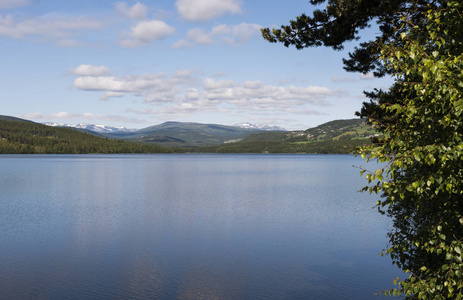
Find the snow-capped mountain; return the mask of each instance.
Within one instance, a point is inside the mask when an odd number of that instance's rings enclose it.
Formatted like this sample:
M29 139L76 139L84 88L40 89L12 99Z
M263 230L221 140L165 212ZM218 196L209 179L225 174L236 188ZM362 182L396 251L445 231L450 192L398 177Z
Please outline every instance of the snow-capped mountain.
M287 131L287 130L281 127L277 126L273 126L265 124L253 124L245 122L246 123L239 123L232 126L236 127L250 129L254 129L266 131Z
M62 127L66 127L80 129L88 130L99 133L107 133L130 132L134 132L140 129L131 129L124 127L120 126L116 127L112 126L91 124L85 123L80 123L75 125L65 124L50 122L41 123L48 126ZM240 123L232 126L234 127L248 129L267 131L288 131L283 128L278 126L274 126L263 124Z
M46 123L41 123L48 126L63 127L67 127L81 129L89 130L95 132L102 133L106 133L127 132L133 132L139 129L129 129L125 127L116 127L104 125L86 124L88 123L80 123L76 125L64 124L49 122L44 122Z

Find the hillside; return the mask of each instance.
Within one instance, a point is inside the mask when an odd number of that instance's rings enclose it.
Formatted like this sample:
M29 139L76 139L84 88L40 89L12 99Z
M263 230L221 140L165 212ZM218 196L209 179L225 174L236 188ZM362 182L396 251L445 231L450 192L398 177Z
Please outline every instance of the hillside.
M350 119L346 120L337 120L322 124L322 125L302 131L282 132L263 132L251 135L239 142L212 147L204 147L193 150L199 152L232 153L348 153L357 146L372 142L369 139L377 133L371 126L366 124L364 120L358 119Z
M9 121L15 121L22 122L35 123L32 121L28 120L15 117L10 116L0 115L0 120Z
M5 116L0 116L0 154L24 154L28 153L33 154L59 154L100 153L169 153L174 151L174 150L159 146L153 145L134 143L100 137L73 129L57 127L52 127L21 119Z
M52 127L17 118L6 116L0 116L0 154L11 153L167 153L184 151L206 153L349 153L351 149L370 142L370 137L376 134L375 130L361 119L339 120L329 122L303 131L281 132L272 132L213 124L169 122L132 132L111 133L101 137L102 133L96 133L79 129ZM176 147L178 148L166 148L166 146Z
M252 134L263 132L259 129L250 129L214 124L206 124L186 122L165 122L163 124L152 126L132 132L123 132L111 134L102 134L107 137L126 140L160 145L170 147L193 147L217 145L229 142L243 139Z

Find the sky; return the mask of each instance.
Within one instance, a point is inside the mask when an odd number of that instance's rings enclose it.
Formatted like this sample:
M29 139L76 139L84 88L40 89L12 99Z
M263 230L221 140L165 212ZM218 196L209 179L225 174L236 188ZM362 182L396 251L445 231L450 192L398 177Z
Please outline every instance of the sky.
M2 57L0 68L0 114L19 117L39 122L54 122L68 124L86 123L141 128L170 121L209 123L231 125L245 122L278 126L291 130L307 129L332 120L355 118L354 114L366 100L362 91L377 88L388 88L391 79L375 79L369 74L348 73L342 69L342 61L358 42L348 43L343 51L335 51L330 48L309 48L298 50L267 42L260 36L260 28L284 25L302 13L310 14L313 9L308 0L154 0L147 1L67 0L0 0L0 41ZM374 38L375 28L362 33L360 41Z

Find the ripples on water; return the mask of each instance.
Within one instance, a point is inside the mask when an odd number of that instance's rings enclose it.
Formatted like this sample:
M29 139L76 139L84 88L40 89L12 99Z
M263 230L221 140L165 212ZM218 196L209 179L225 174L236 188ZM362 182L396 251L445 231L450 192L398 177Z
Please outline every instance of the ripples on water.
M390 222L372 209L375 198L357 192L365 182L351 165L361 165L364 161L345 155L85 155L0 156L0 235L0 290L4 299L376 299L373 293L391 285L391 279L399 275L388 259L376 255L386 246L386 233Z

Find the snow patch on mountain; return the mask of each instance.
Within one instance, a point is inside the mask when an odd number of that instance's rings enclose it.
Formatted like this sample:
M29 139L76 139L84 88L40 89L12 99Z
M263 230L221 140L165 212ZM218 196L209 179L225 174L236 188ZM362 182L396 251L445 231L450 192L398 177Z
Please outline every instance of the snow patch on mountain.
M74 125L67 124L63 124L51 122L45 122L44 125L56 127L65 127L88 130L99 133L107 133L128 132L133 132L139 130L137 129L129 129L125 127L120 126L116 127L112 126L102 125L93 124L81 123Z
M245 122L246 123L239 123L232 126L241 128L250 129L254 129L266 131L287 131L287 130L279 126L275 126L264 124L253 124Z

